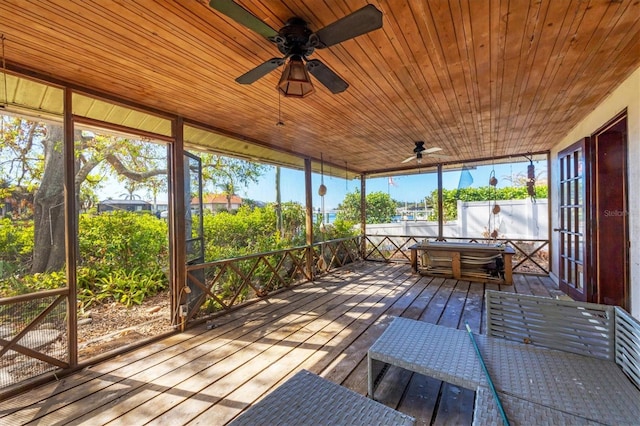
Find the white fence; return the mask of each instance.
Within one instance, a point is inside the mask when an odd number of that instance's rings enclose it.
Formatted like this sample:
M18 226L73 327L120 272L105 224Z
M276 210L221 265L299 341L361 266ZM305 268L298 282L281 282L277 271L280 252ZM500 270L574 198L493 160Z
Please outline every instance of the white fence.
M492 212L494 201L457 202L458 220L444 223L443 236L448 237L462 237L479 238L488 237L491 231L497 229L499 239L548 239L548 199L543 199L533 202L529 199L520 199L518 200L501 200L496 202L500 207L500 212L494 216ZM383 224L367 224L367 235L396 235L438 237L438 222L420 220L405 221Z

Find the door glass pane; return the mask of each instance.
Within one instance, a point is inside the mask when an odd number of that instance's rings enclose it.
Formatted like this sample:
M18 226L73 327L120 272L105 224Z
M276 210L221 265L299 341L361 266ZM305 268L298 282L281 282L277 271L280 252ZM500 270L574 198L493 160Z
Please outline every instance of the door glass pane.
M583 190L584 192L583 178L582 180L581 178L577 180L577 197L578 195L577 201L578 205L583 205L584 203L584 197Z
M575 268L573 263L570 263L569 268L568 267L570 274L568 280L571 285L575 286Z
M575 149L564 154L560 153L560 172L561 176L560 191L560 208L559 225L561 229L559 241L560 255L561 259L560 264L561 289L569 293L574 297L578 296L573 290L581 292L584 286L583 261L583 242L585 226L584 219L584 184L582 174L583 170L582 163L582 148L577 144Z
M566 203L569 205L573 205L574 203L575 192L574 191L574 183L575 182L571 181L567 184L567 196Z
M583 266L582 264L578 264L577 266L578 274L576 285L577 288L581 290L584 288L584 279Z

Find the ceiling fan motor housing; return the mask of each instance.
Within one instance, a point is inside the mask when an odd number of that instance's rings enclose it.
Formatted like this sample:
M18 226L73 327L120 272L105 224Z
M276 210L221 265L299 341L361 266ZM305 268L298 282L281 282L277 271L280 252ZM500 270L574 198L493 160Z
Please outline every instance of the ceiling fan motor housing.
M295 17L288 20L284 27L279 30L278 35L272 39L277 45L279 50L283 55L288 56L297 55L303 57L309 56L313 53L318 40L317 38L308 27L307 23L301 18Z

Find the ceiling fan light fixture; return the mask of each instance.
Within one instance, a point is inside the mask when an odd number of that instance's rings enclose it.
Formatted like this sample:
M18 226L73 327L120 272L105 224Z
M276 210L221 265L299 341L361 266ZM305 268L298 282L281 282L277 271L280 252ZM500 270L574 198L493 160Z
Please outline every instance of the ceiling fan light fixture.
M292 97L303 98L315 92L309 74L301 57L299 56L292 56L288 63L286 64L279 82L277 88L285 97Z
M422 152L417 152L416 155L417 163L420 164L422 163L422 159L423 157Z

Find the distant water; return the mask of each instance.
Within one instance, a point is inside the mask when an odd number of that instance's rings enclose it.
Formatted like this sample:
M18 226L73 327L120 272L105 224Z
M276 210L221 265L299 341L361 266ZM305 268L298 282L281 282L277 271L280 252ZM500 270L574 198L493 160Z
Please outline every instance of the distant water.
M410 215L396 215L392 217L392 222L409 221L414 221L415 218L414 215L408 214ZM325 213L325 219L324 223L332 223L335 221L336 217L336 213L332 212L328 213ZM322 215L318 214L317 214L318 219Z
M325 213L325 218L324 223L332 223L335 221L336 217L336 213L332 212L328 212L330 213ZM319 213L315 216L319 219L321 216Z

